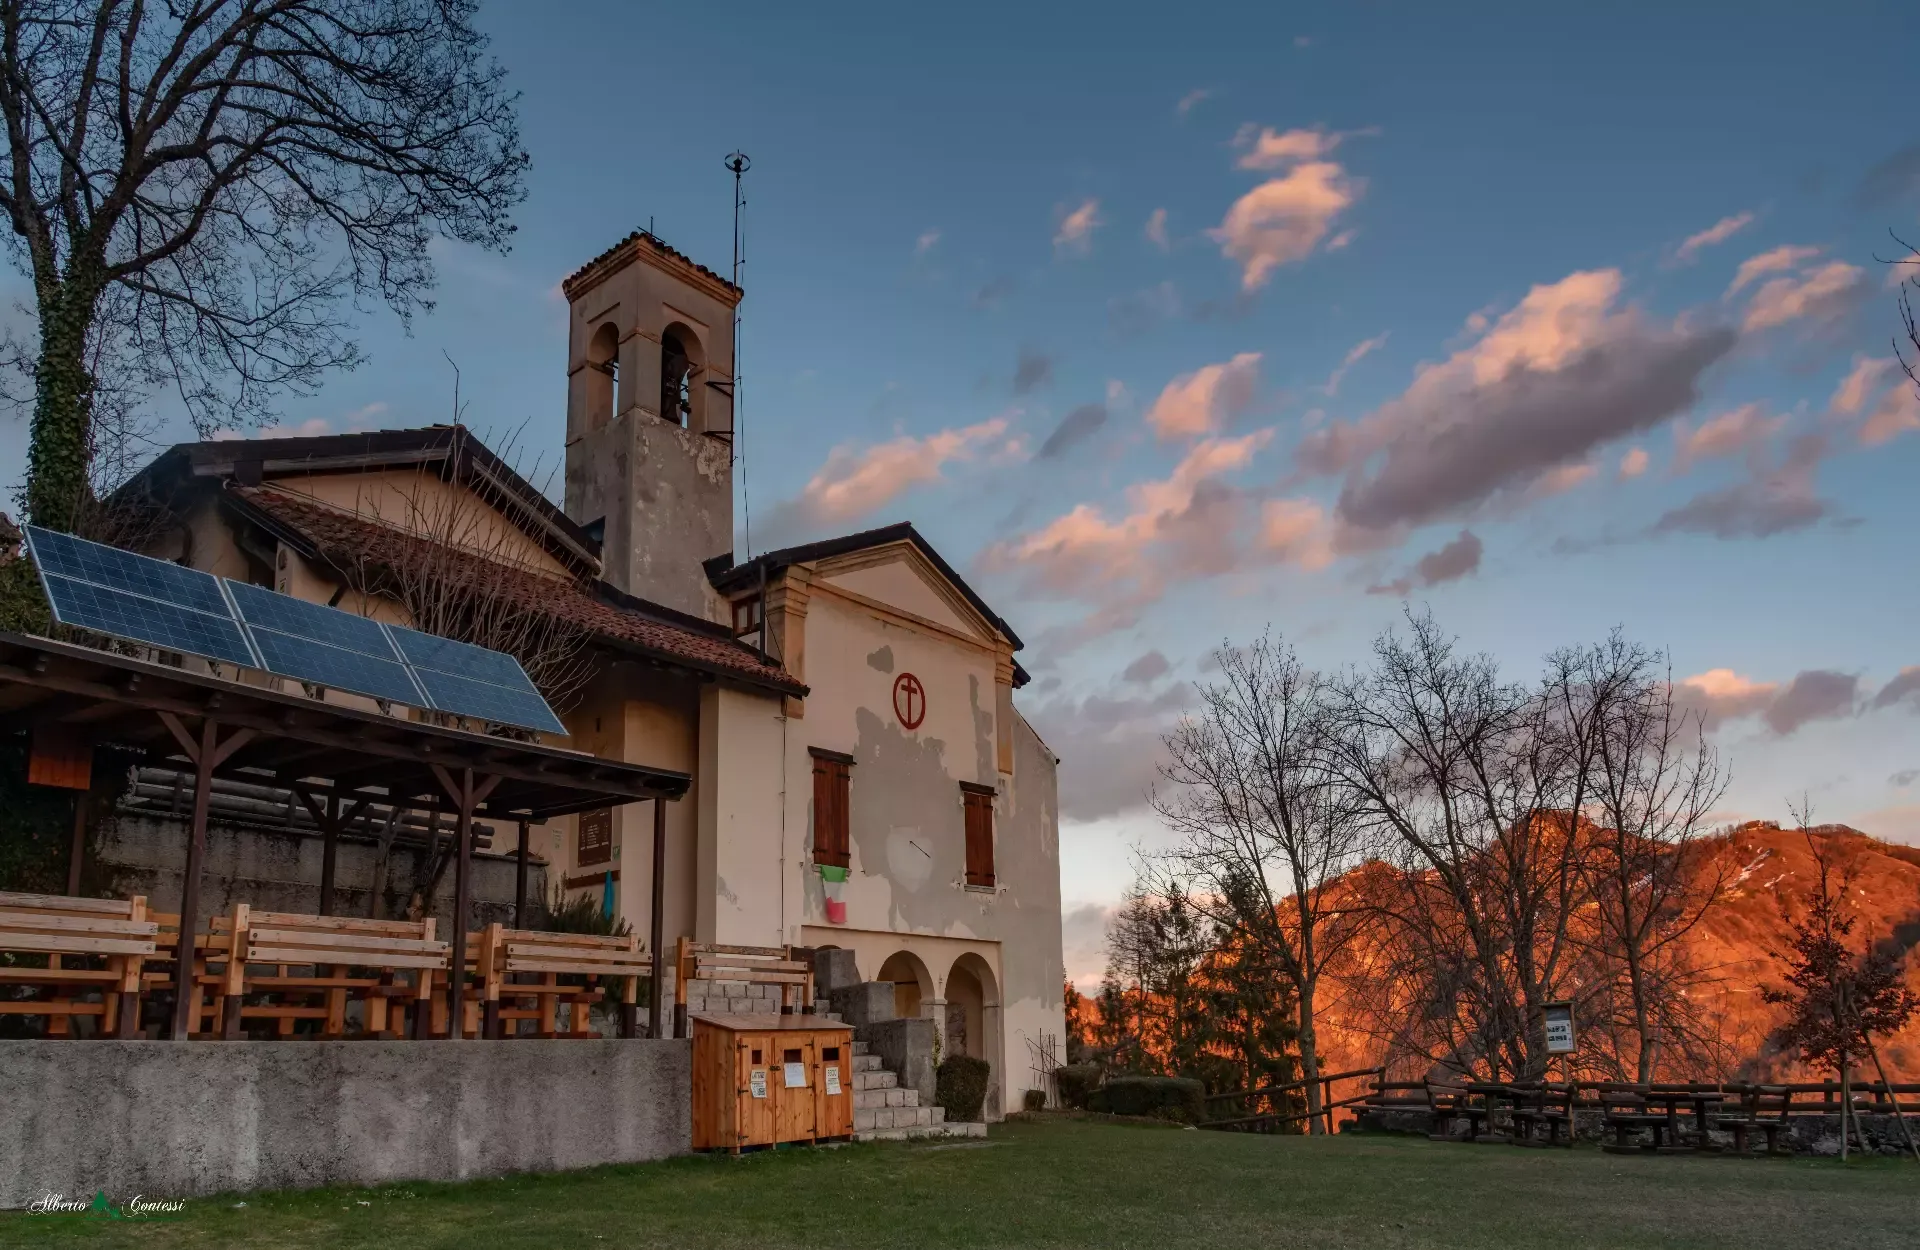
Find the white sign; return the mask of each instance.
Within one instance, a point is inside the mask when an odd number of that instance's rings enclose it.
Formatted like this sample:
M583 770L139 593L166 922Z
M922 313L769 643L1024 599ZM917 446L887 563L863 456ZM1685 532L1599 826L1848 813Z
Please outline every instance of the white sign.
M1549 1054L1566 1054L1576 1052L1577 1046L1571 1003L1551 1003L1543 1007L1546 1049Z
M840 1074L839 1066L835 1065L825 1068L825 1091L830 1096L836 1096L842 1093Z
M805 1064L796 1062L784 1063L784 1086L789 1089L796 1088L804 1088L807 1084L806 1079Z
M765 1099L767 1095L767 1074L765 1069L755 1068L751 1070L750 1081L751 1096L756 1099Z

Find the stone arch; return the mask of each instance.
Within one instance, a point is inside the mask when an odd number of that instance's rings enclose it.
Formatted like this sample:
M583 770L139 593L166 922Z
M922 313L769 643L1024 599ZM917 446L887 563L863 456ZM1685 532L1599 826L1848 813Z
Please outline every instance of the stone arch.
M922 1003L935 997L932 978L924 962L911 951L898 950L882 963L876 979L894 983L896 1015L903 1018L919 1017L922 1013Z
M704 385L705 357L704 347L697 333L684 323L675 321L661 332L661 390L658 410L662 419L697 432L704 429L705 419Z
M962 1054L986 1060L990 1067L987 1114L997 1120L1000 1115L1005 1063L1001 1006L998 983L991 966L980 954L969 951L957 956L944 981L943 1054Z
M618 357L620 336L617 326L610 321L600 325L591 336L587 349L586 426L588 432L604 427L618 410L621 401Z

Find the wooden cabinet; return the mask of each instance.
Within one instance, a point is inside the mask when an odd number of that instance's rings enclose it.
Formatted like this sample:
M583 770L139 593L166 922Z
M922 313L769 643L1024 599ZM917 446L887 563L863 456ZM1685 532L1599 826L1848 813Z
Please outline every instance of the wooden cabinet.
M795 1142L812 1142L850 1137L853 1131L853 1059L851 1027L810 1016L756 1015L697 1015L693 1017L692 1143L696 1150L738 1150Z

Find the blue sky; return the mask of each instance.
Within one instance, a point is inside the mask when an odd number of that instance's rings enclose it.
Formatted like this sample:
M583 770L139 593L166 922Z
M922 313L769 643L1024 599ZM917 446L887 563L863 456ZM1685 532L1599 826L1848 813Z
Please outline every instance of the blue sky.
M1140 806L1156 740L1212 646L1274 625L1316 665L1354 662L1408 598L1524 676L1549 648L1625 630L1670 653L1733 768L1725 814L1783 818L1790 795L1883 836L1920 839L1920 691L1895 683L1920 660L1912 538L1920 505L1920 404L1892 366L1891 229L1920 236L1920 130L1906 119L1920 10L1904 5L1621 6L1581 13L1518 5L1435 8L1186 5L1047 12L1024 6L679 9L491 7L483 17L518 88L534 172L511 255L442 250L439 309L405 338L379 309L360 321L369 364L284 409L284 426L335 429L444 420L458 360L469 422L556 462L564 403L562 276L638 224L721 270L730 244L728 150L750 153L742 379L745 468L756 547L911 518L1022 632L1035 681L1021 701L1063 758L1066 899L1096 911L1126 884L1126 847L1154 836ZM18 465L25 425L0 429L7 465Z

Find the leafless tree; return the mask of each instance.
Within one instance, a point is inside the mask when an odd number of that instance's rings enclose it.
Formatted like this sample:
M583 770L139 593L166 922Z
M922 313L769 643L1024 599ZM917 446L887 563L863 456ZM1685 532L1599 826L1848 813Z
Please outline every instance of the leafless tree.
M1464 655L1427 615L1409 614L1406 634L1389 631L1377 639L1372 668L1332 683L1327 758L1364 820L1388 838L1393 871L1366 875L1386 931L1370 967L1378 1021L1416 1054L1467 1071L1506 1076L1538 1076L1545 1066L1540 1011L1550 1001L1576 998L1578 951L1570 932L1582 885L1574 818L1591 796L1592 741L1588 726L1569 723L1546 689L1531 689L1506 681L1485 655Z
M1567 653L1553 688L1567 705L1569 719L1591 726L1596 752L1591 821L1583 823L1582 871L1594 922L1580 928L1597 968L1605 978L1624 1028L1613 1049L1622 1076L1642 1082L1653 1080L1664 1050L1673 1049L1690 1070L1715 1064L1718 1044L1714 1023L1701 1012L1711 971L1698 966L1686 940L1718 900L1726 881L1726 861L1708 841L1708 816L1728 784L1715 752L1705 739L1701 718L1677 706L1665 658L1625 639L1617 630L1604 643Z
M574 706L592 675L591 628L559 602L585 593L574 581L537 564L526 555L526 539L510 518L465 490L449 485L433 470L423 469L396 489L368 493L365 511L392 537L327 554L361 596L390 599L404 608L414 629L512 654L556 711Z
M0 100L9 158L0 186L16 259L33 283L38 339L32 353L34 402L24 509L34 523L70 530L87 495L100 369L116 361L128 371L109 386L170 385L202 430L258 417L276 392L311 390L326 371L357 362L346 319L353 300L377 295L404 319L428 306L434 275L428 245L436 235L503 250L528 161L519 144L512 96L472 21L475 0L182 0L159 7L140 0L0 0Z
M1224 644L1215 654L1221 678L1199 688L1201 708L1162 739L1170 761L1160 770L1169 787L1155 790L1154 807L1182 841L1154 866L1169 888L1178 888L1228 936L1256 947L1287 980L1296 1002L1301 1076L1306 1080L1312 1132L1323 1132L1315 1012L1323 972L1361 931L1366 909L1356 906L1350 891L1328 890L1329 885L1360 861L1365 828L1321 760L1324 682L1304 668L1289 645L1268 635L1241 650Z

